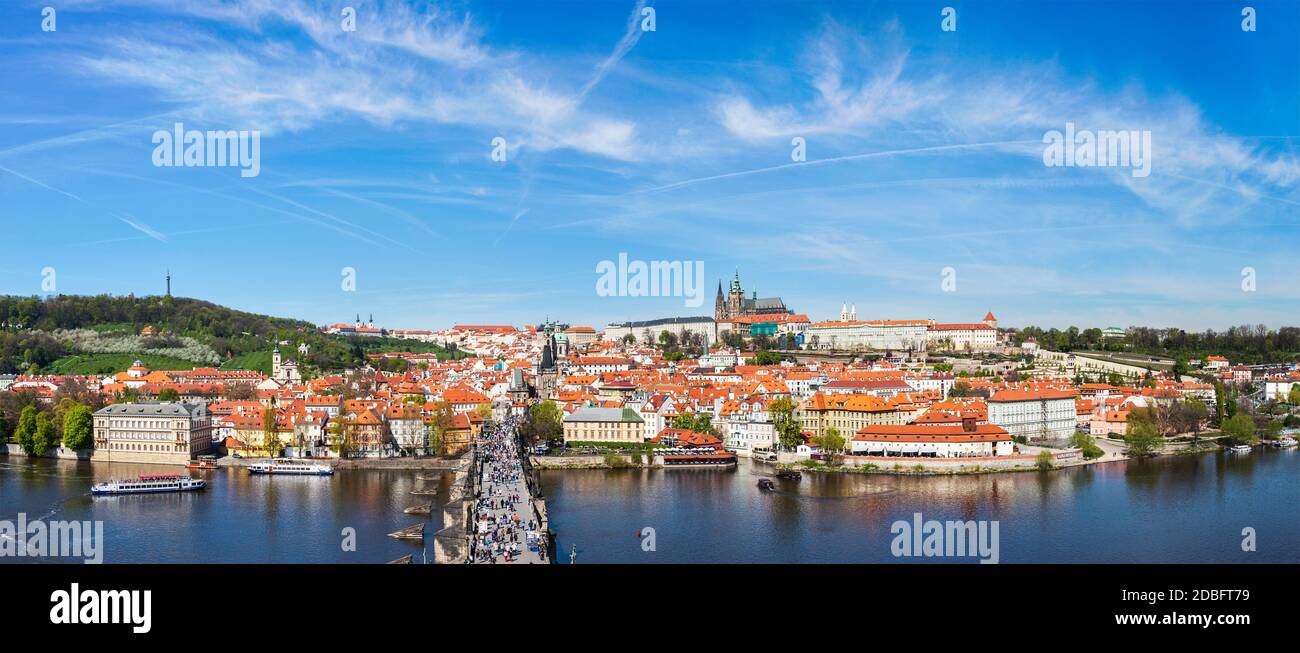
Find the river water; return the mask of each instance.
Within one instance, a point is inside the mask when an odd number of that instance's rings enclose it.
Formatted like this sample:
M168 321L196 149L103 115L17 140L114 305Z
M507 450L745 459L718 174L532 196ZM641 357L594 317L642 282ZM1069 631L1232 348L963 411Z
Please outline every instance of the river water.
M1074 468L1060 471L929 477L805 473L801 482L775 480L776 492L759 491L756 483L773 469L744 459L734 470L547 470L541 475L561 563L567 563L576 544L578 563L745 562L893 562L934 558L895 558L891 553L891 524L920 512L925 520L997 520L1000 562L1300 562L1300 451L1257 450L1246 457L1220 453ZM436 507L446 501L452 473L402 470L339 470L334 477L270 477L249 475L242 467L190 472L211 481L205 492L94 498L88 493L92 482L151 473L176 473L176 467L26 459L0 456L0 519L15 522L20 511L29 520L103 520L106 563L185 562L317 563L384 562L409 554L432 560L432 534L442 527L440 509L431 519L402 514L403 508L432 500ZM427 525L425 547L387 538L389 532L424 521ZM1256 552L1242 551L1243 528L1255 528ZM345 528L355 531L355 551L345 550ZM412 496L413 489L436 489L435 496Z
M184 470L174 466L114 463L107 464L0 456L0 519L15 522L22 511L28 520L104 521L104 563L193 562L242 563L310 563L387 562L411 553L416 563L433 559L432 535L441 528L441 505L447 501L453 473L434 470L340 470L332 477L273 477L249 474L245 468L228 467L215 470ZM129 478L144 474L179 473L209 480L207 490L181 493L95 497L88 493L92 484L113 478ZM426 546L388 538L387 533L422 522L426 523ZM435 508L433 518L404 514L403 509L433 500ZM435 496L410 495L410 491L436 489ZM355 545L344 540L353 533ZM420 481L416 475L437 479Z
M1257 450L1245 456L1222 453L1112 463L1054 471L930 477L805 473L799 482L774 479L770 465L745 460L733 471L687 470L549 470L542 476L561 563L567 562L575 544L578 562L760 562L821 563L941 561L935 558L898 558L891 553L891 525L921 512L923 520L997 520L1000 562L1300 562L1300 451ZM1242 529L1255 528L1256 552L1242 551ZM767 475L777 484L774 492L758 490L757 481Z

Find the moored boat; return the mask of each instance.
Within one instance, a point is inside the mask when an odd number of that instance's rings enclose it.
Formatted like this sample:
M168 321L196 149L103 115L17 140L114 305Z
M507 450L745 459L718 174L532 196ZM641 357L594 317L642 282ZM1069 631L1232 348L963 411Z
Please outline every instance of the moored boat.
M1270 442L1273 446L1281 448L1297 447L1297 439L1288 436L1284 436Z
M1243 454L1247 454L1251 452L1252 448L1250 445L1244 444L1240 444L1228 447L1228 451L1232 453Z
M758 481L757 485L760 490L769 491L776 489L775 488L774 484L770 479L764 478Z
M251 474L286 475L306 475L329 476L335 472L331 466L311 463L290 459L273 459L268 462L260 462L250 465L248 469Z
M186 467L190 469L213 470L218 468L214 456L206 455L202 455L187 463Z
M91 491L93 495L138 494L151 493L195 491L206 489L206 482L202 480L174 474L163 475L143 475L136 478L127 480L112 480L93 485Z

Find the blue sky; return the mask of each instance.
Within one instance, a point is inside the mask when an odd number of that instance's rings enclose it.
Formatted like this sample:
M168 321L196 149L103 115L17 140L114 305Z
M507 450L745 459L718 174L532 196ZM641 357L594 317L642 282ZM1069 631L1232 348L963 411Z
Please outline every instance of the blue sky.
M1007 326L1177 326L1190 329L1300 322L1300 13L1295 2L1256 2L1258 31L1243 32L1240 2L1160 2L654 2L656 31L643 32L637 2L384 2L48 0L0 4L0 218L8 244L0 261L0 293L41 294L42 268L53 267L60 293L159 293L168 268L177 294L324 324L372 314L385 327L435 328L457 323L534 323L548 316L579 324L710 312L716 283L739 269L744 285L820 320L835 317L842 302L856 303L860 318L976 320L992 309ZM261 174L243 179L236 168L154 167L152 134L177 122L196 130L261 130ZM705 261L705 308L687 309L682 298L598 297L596 265L623 252L633 259ZM1151 176L1135 179L1127 168L1045 167L1042 138L1071 121L1080 129L1151 131ZM957 10L957 31L939 29L944 4ZM55 6L57 31L41 31L41 8ZM807 162L792 164L791 139L805 138ZM339 28L344 6L357 9L355 33ZM340 289L342 268L356 269L356 292ZM498 135L509 144L504 164L489 156ZM956 292L942 292L943 269L956 270ZM1242 292L1245 267L1256 270L1256 292Z

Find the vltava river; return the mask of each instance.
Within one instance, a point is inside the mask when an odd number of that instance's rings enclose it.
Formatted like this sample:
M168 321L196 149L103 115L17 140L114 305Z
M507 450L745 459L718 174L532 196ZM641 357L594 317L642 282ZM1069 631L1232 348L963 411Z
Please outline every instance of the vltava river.
M567 562L575 544L578 562L805 562L826 563L915 561L891 555L891 524L921 511L924 520L998 520L1000 562L1300 562L1300 452L1257 449L1246 457L1220 453L1137 462L1129 461L1047 472L925 477L804 474L801 482L776 480L769 465L742 460L737 470L548 470L542 475L560 562ZM1241 547L1243 527L1256 529L1257 551L1247 554ZM644 551L638 530L654 529L654 551ZM760 492L756 482L765 475L776 481L776 492Z
M15 522L20 511L30 520L104 521L104 563L189 562L250 563L311 563L386 562L412 553L416 563L433 559L432 535L441 528L441 505L446 502L453 474L434 470L340 470L332 477L271 477L249 474L246 469L233 467L212 470L187 470L175 466L107 464L0 456L0 519ZM95 497L88 493L93 482L162 473L186 473L210 481L207 490L181 493ZM389 538L386 534L425 521L426 547ZM405 508L433 500L436 507L432 518L403 514ZM355 529L355 551L344 551L344 528ZM414 489L437 489L437 496L410 495ZM439 478L431 481L417 480L416 475ZM0 556L0 563L14 561Z
M1258 449L1248 456L1217 454L1102 465L1059 471L952 477L915 477L805 474L801 482L775 480L776 492L761 492L755 484L773 469L743 459L735 470L547 470L541 475L562 564L577 545L577 563L746 562L897 562L890 552L891 524L920 512L925 520L998 520L1000 562L1300 562L1300 452ZM177 467L40 460L0 456L0 520L16 521L19 511L30 520L103 520L105 563L177 562L330 563L381 563L409 554L432 559L432 534L441 528L441 510L430 519L402 514L404 508L431 500L441 507L453 475L434 471L341 470L333 477L253 477L241 468L189 472L211 481L205 492L94 498L88 492L93 482L150 473L177 473ZM388 539L387 533L425 520L426 547ZM1257 551L1243 553L1241 531L1247 526L1256 530ZM344 528L356 529L356 552L342 550ZM654 528L654 551L644 551L638 530ZM410 495L412 489L437 489L435 497ZM437 480L419 481L416 475L437 476Z

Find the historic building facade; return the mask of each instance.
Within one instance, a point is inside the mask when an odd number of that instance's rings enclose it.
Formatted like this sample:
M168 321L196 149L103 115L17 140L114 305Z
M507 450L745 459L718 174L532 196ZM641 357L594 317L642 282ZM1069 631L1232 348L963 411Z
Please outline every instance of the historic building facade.
M203 404L180 402L140 402L108 405L94 413L95 460L184 465L196 455L207 451L213 446L211 415Z

